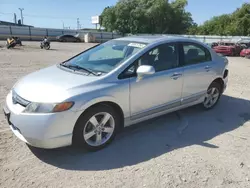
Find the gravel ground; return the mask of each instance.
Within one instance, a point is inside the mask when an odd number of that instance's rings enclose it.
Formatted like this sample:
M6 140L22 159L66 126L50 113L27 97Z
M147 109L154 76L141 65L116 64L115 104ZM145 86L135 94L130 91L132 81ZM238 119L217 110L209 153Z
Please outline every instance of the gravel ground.
M110 146L100 151L91 153L86 151L70 147L52 150L35 149L18 140L9 129L2 111L0 111L0 187L10 188L15 187L97 187L165 187L197 188L204 187L210 188L221 187L229 188L250 187L250 145L249 141L250 127L250 73L250 60L241 58L229 57L230 65L229 86L218 105L213 110L203 111L198 107L192 107L176 113L172 113L125 129ZM0 48L0 100L2 104L7 93L18 79L28 73L64 60L95 44L66 44L52 43L49 51L39 49L39 42L24 42L25 46L10 50ZM0 45L4 45L3 40Z

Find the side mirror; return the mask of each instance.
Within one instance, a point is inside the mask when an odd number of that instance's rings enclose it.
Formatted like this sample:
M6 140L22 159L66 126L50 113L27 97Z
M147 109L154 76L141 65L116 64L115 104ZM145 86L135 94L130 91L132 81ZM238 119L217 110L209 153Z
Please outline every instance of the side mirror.
M151 75L155 73L155 70L153 66L147 65L141 65L143 66L139 66L137 70L137 73L138 77L141 77L145 75Z

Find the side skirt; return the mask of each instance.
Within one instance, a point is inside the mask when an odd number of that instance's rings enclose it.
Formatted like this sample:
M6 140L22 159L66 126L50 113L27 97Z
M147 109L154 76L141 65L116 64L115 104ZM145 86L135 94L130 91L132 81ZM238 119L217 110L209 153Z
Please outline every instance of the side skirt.
M152 113L145 113L145 115L144 116L140 116L136 115L129 118L125 118L124 123L124 127L127 127L134 124L151 119L165 114L169 113L186 108L192 106L202 103L204 100L205 96L203 94L203 96L196 100L188 103L187 102L186 100L182 105L164 110L153 113L153 111L149 111Z

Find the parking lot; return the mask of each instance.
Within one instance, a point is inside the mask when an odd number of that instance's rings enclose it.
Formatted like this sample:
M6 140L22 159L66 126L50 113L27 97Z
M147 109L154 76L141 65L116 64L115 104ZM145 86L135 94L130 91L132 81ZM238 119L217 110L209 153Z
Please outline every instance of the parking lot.
M205 187L209 188L222 187L229 188L250 187L250 112L250 60L238 57L229 57L229 85L218 105L213 110L203 111L197 106L166 115L125 129L109 147L97 152L87 152L78 148L69 147L52 150L45 150L29 147L24 143L16 138L10 130L4 117L2 110L0 110L0 187L80 187L169 187L194 188ZM8 92L19 78L29 73L62 61L94 45L81 43L51 43L51 50L41 50L38 42L23 42L24 46L9 50L0 46L0 101L2 105ZM4 47L4 41L0 41L0 45Z

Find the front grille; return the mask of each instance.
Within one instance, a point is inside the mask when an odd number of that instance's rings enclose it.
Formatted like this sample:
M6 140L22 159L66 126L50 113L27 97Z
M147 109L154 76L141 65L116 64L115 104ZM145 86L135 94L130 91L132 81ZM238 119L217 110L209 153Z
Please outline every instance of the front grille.
M25 107L31 102L29 101L28 101L19 96L13 89L12 94L12 100L13 104L20 104L21 106Z

